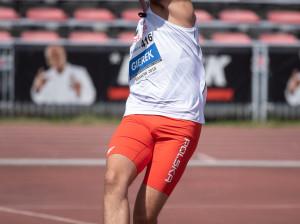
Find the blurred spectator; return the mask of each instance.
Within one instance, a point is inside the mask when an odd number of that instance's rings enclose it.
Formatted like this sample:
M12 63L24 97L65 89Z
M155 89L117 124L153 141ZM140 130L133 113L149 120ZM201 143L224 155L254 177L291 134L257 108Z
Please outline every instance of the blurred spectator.
M294 69L287 83L286 89L285 90L285 94L286 100L290 106L300 106L300 73L298 69Z
M39 69L33 83L31 90L31 96L33 101L37 104L70 105L91 105L95 101L96 95L96 91L90 76L85 68L81 66L73 65L67 62L67 55L65 49L61 46L48 46L45 50L45 56L47 64L50 68L44 72L44 68Z

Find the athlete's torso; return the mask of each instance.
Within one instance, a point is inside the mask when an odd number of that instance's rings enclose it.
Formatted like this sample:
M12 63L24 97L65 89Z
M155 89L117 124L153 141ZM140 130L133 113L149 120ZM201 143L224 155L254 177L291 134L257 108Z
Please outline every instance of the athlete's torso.
M198 33L196 25L190 28L186 28L171 23L154 14L149 7L146 18L140 20L138 24L135 40L130 49L129 80L130 94L126 104L126 108L125 115L132 114L151 114L167 116L175 118L190 120L195 122L204 123L204 116L203 111L205 103L206 92L204 68L202 62L202 53L199 44Z

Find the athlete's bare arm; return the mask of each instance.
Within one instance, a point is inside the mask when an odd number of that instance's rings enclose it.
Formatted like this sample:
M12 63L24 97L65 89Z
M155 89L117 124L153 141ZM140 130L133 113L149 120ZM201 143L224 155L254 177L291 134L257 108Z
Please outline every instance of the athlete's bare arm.
M174 24L184 27L193 27L195 22L194 9L191 0L149 0L150 4L150 7L153 12L161 17L166 20Z

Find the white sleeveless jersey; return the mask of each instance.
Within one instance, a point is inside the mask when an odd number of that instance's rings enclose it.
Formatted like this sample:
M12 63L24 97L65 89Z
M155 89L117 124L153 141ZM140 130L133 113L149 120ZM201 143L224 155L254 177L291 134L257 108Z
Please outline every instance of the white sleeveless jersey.
M200 123L204 123L204 108L206 100L206 93L205 74L202 59L202 53L199 44L198 32L196 24L191 28L185 28L171 23L154 14L149 7L147 12L147 16L139 21L133 44L130 49L129 78L130 95L127 100L125 114L124 116L132 114L143 114L160 115L175 118L189 120Z

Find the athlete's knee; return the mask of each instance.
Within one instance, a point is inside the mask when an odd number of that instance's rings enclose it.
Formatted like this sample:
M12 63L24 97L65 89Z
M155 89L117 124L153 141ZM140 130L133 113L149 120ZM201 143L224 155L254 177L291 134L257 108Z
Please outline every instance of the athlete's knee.
M121 178L119 173L113 170L107 170L105 174L105 192L108 193L116 193L120 191L120 192L125 190L122 188L126 188L125 180L122 179L124 178Z
M107 170L105 174L105 192L107 193L122 194L126 194L127 191L129 186L130 181L126 174L119 171L115 171L114 169L109 169L111 170Z
M116 186L124 184L126 185L127 181L128 183L128 178L126 178L126 173L123 173L117 170L111 169L110 169L106 171L105 176L105 184L109 186Z
M132 162L132 161L125 157L121 155L112 155L107 161L105 177L104 176L105 184L105 196L112 196L114 195L115 197L122 198L127 197L128 189L130 185L135 178L137 174L136 173L136 167Z
M118 185L118 176L117 172L116 172L112 170L107 170L105 174L105 186L109 186L112 187Z

